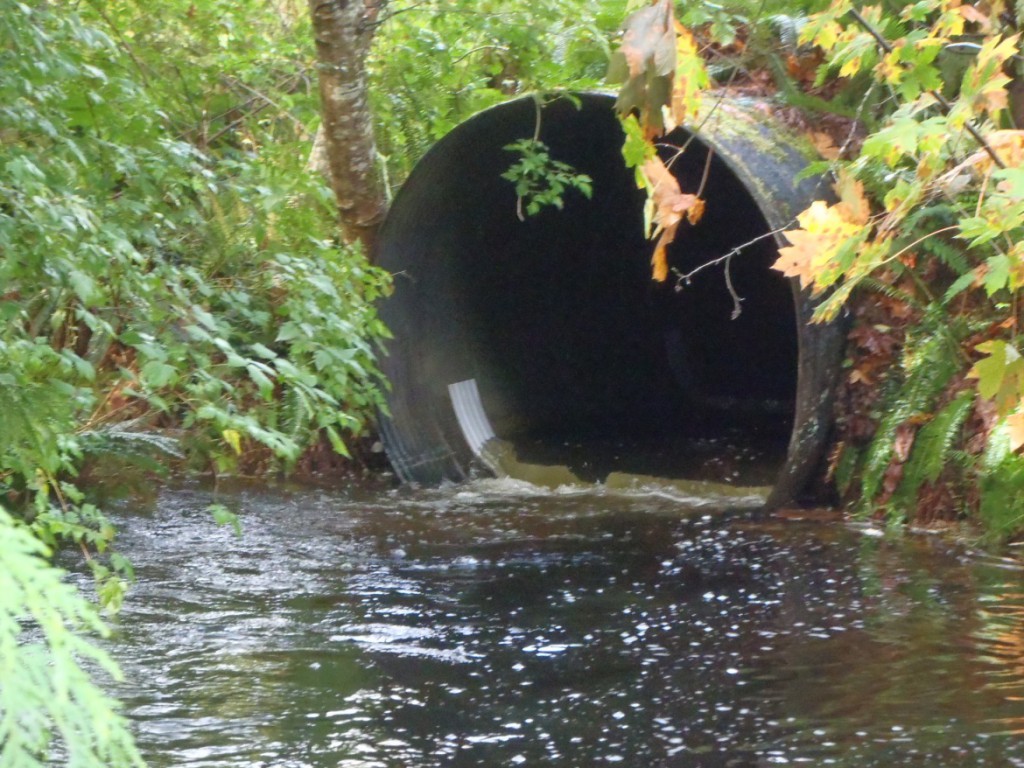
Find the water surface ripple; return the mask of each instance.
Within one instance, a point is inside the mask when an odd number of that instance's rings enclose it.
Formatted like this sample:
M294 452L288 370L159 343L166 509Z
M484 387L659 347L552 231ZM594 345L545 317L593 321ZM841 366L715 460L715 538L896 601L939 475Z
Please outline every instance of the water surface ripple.
M243 489L217 497L241 516L244 534L215 525L206 509L213 496L197 487L163 491L154 509L116 514L122 545L138 574L111 647L129 677L121 691L152 766L380 767L459 766L758 766L789 764L856 766L1024 766L1024 576L1000 560L975 557L932 536L882 538L839 523L779 521L738 500L688 498L663 492L541 491L521 483L490 481L448 490L335 491Z

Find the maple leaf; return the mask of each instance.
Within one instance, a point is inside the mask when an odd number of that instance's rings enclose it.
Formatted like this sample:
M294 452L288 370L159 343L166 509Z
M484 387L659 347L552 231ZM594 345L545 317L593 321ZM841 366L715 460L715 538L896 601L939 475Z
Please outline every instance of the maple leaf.
M652 236L659 235L652 258L652 276L655 281L664 282L668 276L667 247L675 238L678 228L684 217L691 225L699 222L704 212L705 201L694 194L682 192L677 179L668 169L660 158L655 156L645 162L642 170L651 191L651 199L654 209L653 220L655 230Z
M674 11L671 0L660 0L654 4L638 10L627 18L623 26L624 33L620 48L612 55L606 79L610 83L623 83L615 105L620 114L629 114L635 110L639 112L641 122L649 136L661 135L664 131L662 107L671 105L677 53Z
M979 393L987 400L991 400L1000 414L1005 415L1019 402L1024 394L1024 361L1016 347L1001 340L990 340L977 345L975 349L987 356L979 360L970 370L966 376L976 379Z
M833 206L819 200L797 216L798 228L783 233L791 245L779 248L779 258L772 267L788 277L798 277L802 288L817 288L816 284L831 262L838 249L851 237L863 232L867 220L865 214L866 208L858 205L852 207L842 200ZM847 192L856 204L856 194L864 195L854 184Z
M987 143L994 151L1007 168L1016 168L1024 165L1024 130L1010 129L988 132L985 137ZM951 177L963 170L969 168L974 168L979 173L983 174L992 170L994 164L991 156L984 148L973 153L947 175Z
M1016 55L1020 35L1016 34L1004 38L994 37L987 40L980 46L973 63L964 76L961 88L961 98L973 104L976 109L984 109L993 114L1007 107L1008 96L1005 86L1010 83L1010 78L1002 72L1004 62Z
M802 288L807 288L813 286L815 279L815 272L811 264L818 247L818 237L804 230L798 229L784 233L791 245L779 249L779 256L772 268L781 272L784 276L798 279Z

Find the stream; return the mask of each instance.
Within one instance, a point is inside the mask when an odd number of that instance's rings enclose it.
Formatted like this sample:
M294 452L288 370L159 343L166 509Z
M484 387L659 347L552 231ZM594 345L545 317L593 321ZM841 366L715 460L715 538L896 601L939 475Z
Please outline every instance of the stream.
M215 495L197 484L162 490L151 506L123 503L112 515L137 576L109 647L128 677L118 689L150 765L291 768L462 766L763 766L781 764L856 766L1024 766L1024 573L1009 560L970 552L942 537L920 534L888 535L832 517L816 520L778 519L760 510L758 497L699 495L653 485L613 490L599 485L545 490L519 481L486 480L448 489L277 489L242 485ZM214 523L207 507L215 499L240 515L242 534Z

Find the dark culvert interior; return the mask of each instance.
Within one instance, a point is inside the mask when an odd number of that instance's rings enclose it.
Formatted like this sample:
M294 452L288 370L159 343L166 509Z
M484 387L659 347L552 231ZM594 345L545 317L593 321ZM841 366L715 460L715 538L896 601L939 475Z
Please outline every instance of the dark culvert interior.
M512 183L500 177L516 158L502 147L533 132L536 107L528 98L472 118L439 143L421 162L397 198L382 235L379 263L395 274L395 294L381 310L396 338L384 366L393 383L392 418L384 432L389 454L404 479L428 481L465 474L472 463L459 421L451 415L450 383L473 379L492 430L526 462L566 464L583 480L600 480L611 471L670 476L700 474L707 446L741 443L775 473L784 457L793 422L798 365L797 322L790 283L769 268L777 254L774 239L767 237L731 259L727 276L722 266L707 268L686 281L678 277L771 230L750 193L718 154L712 154L704 194L707 210L698 225L683 224L669 255L675 273L666 284L651 281L651 244L642 233L644 195L621 159L622 133L606 98L587 98L578 106L563 99L543 108L541 137L554 157L593 177L592 200L571 189L564 196L564 210L547 209L520 222ZM706 167L709 148L695 140L671 165L685 192L697 191ZM679 130L665 142L681 146L689 137ZM730 285L742 302L736 319Z

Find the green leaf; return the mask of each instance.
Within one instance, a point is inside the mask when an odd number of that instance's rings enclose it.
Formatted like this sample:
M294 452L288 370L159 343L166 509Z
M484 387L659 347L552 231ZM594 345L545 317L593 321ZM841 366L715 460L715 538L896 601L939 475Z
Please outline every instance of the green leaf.
M1012 266L1010 259L1004 254L996 254L986 260L986 268L982 282L986 292L990 297L997 292L1007 287L1009 283Z
M638 168L656 155L656 149L645 137L642 129L636 117L631 114L619 119L625 136L622 148L622 154L627 166Z
M1001 340L993 340L977 345L976 350L986 355L973 366L968 375L977 380L979 393L986 399L996 401L998 408L1003 411L1019 400L1024 389L1024 361L1016 347Z
M143 365L140 372L142 380L151 388L158 389L169 385L177 380L177 371L175 367L158 360L151 360Z

